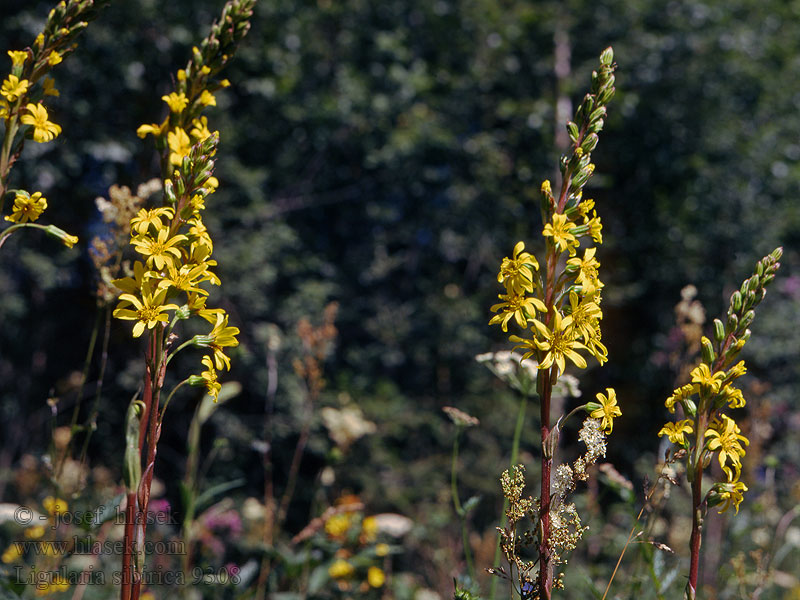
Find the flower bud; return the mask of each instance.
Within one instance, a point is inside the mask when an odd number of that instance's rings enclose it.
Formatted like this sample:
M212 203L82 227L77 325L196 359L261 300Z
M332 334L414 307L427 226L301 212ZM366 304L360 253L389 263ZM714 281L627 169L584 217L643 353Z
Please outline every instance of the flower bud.
M710 366L716 358L716 354L713 348L711 341L707 338L704 335L701 340L701 347L703 360Z
M728 316L727 325L727 329L730 331L736 331L739 323L738 316L733 313Z
M740 323L739 327L742 328L748 327L752 322L755 316L754 310L749 310L743 317Z
M714 327L714 337L716 342L720 343L724 340L725 336L725 327L722 322L718 319L714 319L713 323ZM735 331L735 326L728 328ZM730 322L730 316L729 318L729 324Z
M742 307L742 293L737 290L732 294L730 302L731 305L736 312L740 311Z

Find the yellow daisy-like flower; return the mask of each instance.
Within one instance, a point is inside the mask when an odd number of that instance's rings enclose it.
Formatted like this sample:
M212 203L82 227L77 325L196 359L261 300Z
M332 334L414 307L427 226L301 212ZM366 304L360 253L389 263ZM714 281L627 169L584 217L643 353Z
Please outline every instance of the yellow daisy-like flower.
M177 127L174 130L169 132L167 136L168 145L171 151L169 159L171 164L176 166L180 165L184 157L188 155L191 149L191 139L184 129Z
M230 371L230 359L224 353L223 349L227 347L236 347L239 343L235 336L239 334L239 328L228 325L228 315L223 313L218 313L214 327L209 335L212 341L209 346L214 352L214 360L217 368L221 370L223 366Z
M722 507L719 511L720 514L726 512L732 505L735 509L735 513L738 514L739 505L743 500L743 492L748 490L747 486L741 481L734 481L720 485L717 493L723 501Z
M368 568L367 577L367 581L371 587L375 588L379 588L383 586L385 582L385 575L382 569L376 566L372 566Z
M221 385L218 381L216 369L215 369L210 356L204 356L201 361L207 370L202 372L201 376L204 381L206 388L208 394L213 398L214 402L218 401L219 393L221 389Z
M660 437L667 435L670 442L684 446L688 443L685 438L685 434L689 434L693 432L693 422L689 418L681 421L666 423L658 433L659 438Z
M747 370L744 359L742 360L734 366L729 369L726 375L726 380L731 381L746 374Z
M606 388L607 396L601 393L597 393L596 397L601 407L594 409L590 414L591 418L602 419L601 428L608 434L612 433L613 427L613 419L622 415L621 410L617 404L616 391L612 388Z
M722 382L725 378L725 374L721 372L717 372L711 373L709 366L704 363L702 363L690 372L692 382L699 385L702 391L709 393L715 394L719 393Z
M162 100L168 104L171 112L176 113L181 113L185 109L188 104L188 99L183 92L179 93L173 92L168 95L162 96Z
M8 54L12 61L12 68L15 68L23 66L29 54L25 51L13 51L9 50Z
M54 66L62 62L63 60L62 56L56 51L51 51L48 57L47 61L50 66Z
M167 289L161 289L154 294L149 291L149 286L145 285L141 290L142 294L141 299L130 293L120 295L120 306L114 310L113 316L120 319L137 321L133 329L133 336L139 338L146 328L151 329L160 322L168 322L169 316L163 311L172 310L178 310L178 306L174 304L164 304L166 297ZM132 309L126 307L127 303L134 305Z
M168 274L157 284L161 288L166 288L173 287L178 290L186 292L193 292L201 294L208 294L208 292L202 288L198 287L201 282L209 280L207 275L208 264L204 263L199 265L181 265L179 270L173 263L167 263Z
M378 532L378 520L373 516L369 516L364 518L361 525L362 529L361 536L363 541L370 542L375 540Z
M20 190L15 193L14 204L12 210L12 214L5 217L5 220L16 223L35 222L47 207L47 202L46 198L42 196L41 192L35 192L32 196L24 191Z
M333 579L345 579L351 577L355 571L354 567L348 562L342 559L338 559L332 563L328 570L329 576Z
M150 123L152 124L144 124L140 125L137 129L137 137L144 139L149 133L157 137L161 136L168 124L168 119L160 124Z
M130 223L131 229L139 235L146 235L152 225L157 231L163 229L164 225L161 217L166 217L167 220L171 220L174 216L174 209L167 207L161 207L152 209L140 209L136 216L132 218Z
M740 389L736 388L729 384L723 387L720 393L724 402L726 402L730 408L740 408L745 406L746 402Z
M500 323L503 331L507 333L507 326L512 317L521 328L527 328L527 319L535 317L535 311L546 312L546 306L542 301L535 297L527 297L524 295L511 294L498 296L503 302L496 304L491 307L492 312L501 312L488 321L490 325Z
M733 419L723 414L712 422L709 428L705 433L705 438L710 438L707 442L707 448L711 451L719 451L718 457L720 465L731 481L737 480L741 470L741 459L745 454L745 450L741 444L749 445L749 441L745 436L741 435L741 431ZM732 462L736 475L727 464L728 458Z
M594 242L598 244L602 244L603 240L602 235L602 226L600 217L597 216L595 211L593 211L594 216L590 219L586 219L584 224L588 225L589 229L589 233Z
M600 333L599 322L602 317L602 312L598 304L589 295L582 298L574 291L570 291L569 295L570 303L570 315L572 319L572 326L576 331L585 341L598 337Z
M578 368L586 368L587 364L585 360L576 350L589 350L586 346L575 339L572 323L572 318L568 316L562 319L560 314L553 306L553 314L552 329L548 329L543 323L536 319L532 320L537 336L533 341L536 347L541 351L547 353L538 366L539 369L548 369L555 363L562 374L565 369L565 358L569 358ZM511 335L510 340L515 342L524 340ZM523 356L526 358L534 354L531 350Z
M534 290L532 275L539 267L538 263L532 255L524 251L525 246L522 240L515 245L511 258L505 257L501 264L500 271L497 278L499 283L504 284L509 294L520 295Z
M33 127L33 137L34 141L42 143L51 141L61 133L61 127L58 125L48 120L48 114L46 108L41 104L28 103L25 108L28 113L22 115L20 119L22 123Z
M154 265L159 271L164 269L168 263L172 263L181 258L181 251L176 246L187 239L185 235L181 234L176 235L170 238L168 229L165 227L159 230L156 238L147 235L137 239L133 239L131 242L137 252L147 257L146 262L147 266Z
M578 270L578 274L576 278L576 283L582 285L584 289L590 288L592 292L602 287L598 278L598 270L600 263L595 259L596 247L585 249L583 260L577 257L571 258L567 261L567 266Z
M693 384L685 384L679 388L675 389L672 395L665 400L665 405L671 414L675 412L675 404L680 403L687 400L698 391L697 386Z
M16 101L28 91L30 84L28 80L20 80L16 75L10 74L0 88L0 94L7 100L12 103Z
M580 244L571 232L572 224L564 214L555 213L552 222L545 225L542 235L546 237L552 238L552 242L561 253L568 250L571 256L575 254L575 248Z

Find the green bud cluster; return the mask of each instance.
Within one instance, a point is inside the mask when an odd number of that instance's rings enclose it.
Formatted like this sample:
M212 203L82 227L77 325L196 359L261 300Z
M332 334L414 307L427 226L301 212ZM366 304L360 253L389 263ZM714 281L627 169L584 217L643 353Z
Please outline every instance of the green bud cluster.
M714 319L714 340L716 347L715 358L719 357L721 368L729 364L734 360L750 337L751 333L749 327L755 318L755 308L764 298L766 294L766 288L773 280L780 265L779 261L783 252L783 247L778 247L771 253L758 261L752 276L744 281L739 290L734 291L730 299L730 303L725 323L718 319Z

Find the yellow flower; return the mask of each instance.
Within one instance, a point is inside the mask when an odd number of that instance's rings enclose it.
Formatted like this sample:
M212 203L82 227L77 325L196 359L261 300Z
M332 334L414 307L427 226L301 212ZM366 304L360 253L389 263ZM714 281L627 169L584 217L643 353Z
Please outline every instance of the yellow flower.
M745 436L741 435L741 431L733 419L723 414L712 422L709 428L705 433L705 437L710 439L707 443L707 448L711 451L719 450L718 458L721 467L731 481L737 480L741 470L741 457L745 456L745 451L740 442L749 446L749 442ZM736 477L728 464L726 464L730 458L736 473Z
M16 542L10 544L4 552L0 556L0 561L6 564L12 563L22 556L23 544Z
M569 295L570 303L570 315L572 319L572 327L587 341L600 335L599 322L602 317L602 312L598 304L589 296L580 298L575 291L570 291Z
M159 290L154 294L149 291L149 285L145 284L142 289L142 298L140 299L133 294L127 293L120 295L120 305L113 311L113 316L120 319L137 321L133 329L133 337L140 337L146 327L152 329L158 322L166 322L170 319L163 311L170 310L178 310L178 306L174 304L164 304L167 293L166 289ZM133 310L126 307L128 303L133 305Z
M143 208L132 218L130 224L133 231L140 235L146 235L152 225L158 230L162 229L165 225L161 218L165 217L170 221L174 216L174 209L167 207L162 207L147 210Z
M202 116L198 119L194 119L192 122L193 127L190 132L190 135L198 141L203 141L212 135L207 126L207 117Z
M58 89L55 88L55 83L54 79L50 77L46 77L43 82L43 94L46 96L50 96L59 97L60 93Z
M186 72L184 69L179 69L177 73L177 80L183 82L181 81L185 81L187 77Z
M221 389L221 385L218 381L216 369L212 363L212 359L208 356L204 356L201 361L207 370L202 372L201 376L205 383L207 393L213 398L214 402L218 401L219 393Z
M740 408L745 406L746 402L740 389L736 388L729 384L723 387L720 393L724 402L726 402L730 408Z
M228 315L223 313L218 313L214 327L209 335L212 341L209 346L214 352L214 360L217 368L221 370L223 366L230 371L230 359L223 353L223 348L238 346L239 343L235 336L239 334L239 328L228 325Z
M59 53L55 51L51 51L48 57L47 61L50 66L54 66L62 62L64 60Z
M10 74L4 82L0 90L0 94L10 102L14 102L28 91L30 84L28 80L20 80L16 75Z
M527 297L521 294L509 294L507 295L497 295L503 302L496 304L491 307L492 312L502 311L489 321L490 325L500 323L503 331L507 333L507 326L509 321L513 317L518 325L523 329L527 328L527 319L532 319L535 315L535 310L542 312L546 312L546 306L542 301L535 297Z
M172 263L181 258L181 251L176 247L180 242L188 240L185 235L179 234L169 238L169 231L166 227L159 230L156 238L147 235L137 239L133 239L131 242L137 252L147 257L146 264L148 267L152 264L159 270L163 270L168 263Z
M722 382L725 378L725 374L721 372L715 372L712 374L708 365L702 363L691 371L692 382L698 384L702 390L708 393L717 394L720 390Z
M173 263L167 263L168 274L158 283L158 287L163 288L167 288L171 286L181 291L188 292L193 292L201 294L208 294L208 292L202 288L198 287L198 284L209 279L206 272L209 264L205 263L198 265L181 265L179 270Z
M345 579L351 577L356 569L348 562L342 559L338 559L332 563L328 570L329 576L334 579Z
M497 278L499 283L504 284L509 294L513 294L520 295L526 292L532 292L534 288L532 276L534 270L538 270L539 266L535 258L530 254L524 251L525 246L523 241L519 241L515 246L512 254L513 258L505 257L501 264L500 271Z
M35 526L31 526L25 529L24 534L25 539L38 539L44 536L45 532L45 527L41 525L37 525Z
M42 504L46 511L51 515L55 515L65 513L68 509L68 505L66 501L62 499L49 496L42 501Z
M166 120L160 124L144 124L140 125L137 129L137 137L144 139L149 133L157 137L161 136L166 127L168 123L168 120Z
M578 270L578 274L576 278L576 283L582 285L583 289L593 292L603 286L599 281L598 276L598 270L600 263L595 259L596 247L585 249L583 260L577 257L571 258L567 261L567 266Z
M562 374L565 369L565 358L569 358L578 368L586 368L587 364L584 358L575 349L589 350L585 345L575 340L572 324L572 318L568 316L562 319L560 313L553 306L553 314L552 329L548 329L543 323L537 320L532 321L538 335L534 341L539 350L546 352L545 356L538 366L539 370L549 368L555 363ZM516 336L511 336L511 341L518 341L513 339ZM527 353L525 357L529 356L533 353Z
M731 381L746 374L747 371L744 360L742 360L734 366L729 369L726 375L726 380Z
M50 581L37 582L35 591L35 595L39 597L48 596L69 590L70 586L69 581L59 575L54 575Z
M362 535L363 540L368 542L374 540L378 532L378 523L377 519L373 516L369 516L364 518L362 522Z
M720 514L727 511L732 506L734 506L736 515L738 513L739 505L743 499L743 492L748 490L747 486L742 481L732 481L718 486L719 488L717 493L723 502L723 506L719 511Z
M12 210L12 214L5 217L5 220L17 223L35 222L47 207L47 202L46 198L42 196L41 192L36 192L32 195L19 189L15 194L14 204Z
M216 98L211 92L207 90L203 90L199 99L200 104L203 106L216 106Z
M571 232L572 224L564 214L554 213L552 222L546 225L542 233L546 237L552 238L552 242L561 253L568 249L571 256L575 254L575 248L580 244Z
M389 554L390 548L388 544L384 543L380 543L375 546L375 552L376 556L383 557Z
M20 121L24 124L33 126L33 139L37 142L42 143L51 141L61 133L61 127L58 125L48 120L48 114L46 108L40 103L36 104L30 103L24 108L29 112L21 116Z
M380 568L375 566L371 566L368 570L367 576L367 580L370 586L374 588L379 588L383 586L385 582L385 576L384 572Z
M349 529L351 524L351 516L345 513L339 513L331 517L325 522L324 529L327 534L332 538L343 538Z
M12 61L12 68L20 67L23 66L29 54L25 51L11 51L11 50L7 52Z
M658 433L659 437L666 435L670 442L685 446L687 442L685 438L685 434L693 433L693 425L692 420L688 419L680 421L666 423Z
M607 396L601 393L597 393L596 397L601 406L593 410L590 414L591 418L602 419L601 428L608 434L612 433L613 427L613 419L622 415L621 410L617 405L616 391L612 388L606 388Z
M191 141L185 130L177 126L174 130L168 133L168 145L171 151L169 159L171 164L176 166L180 165L184 157L188 155L191 149Z
M686 384L681 387L674 390L672 395L665 400L665 405L671 414L675 412L675 404L687 401L693 394L697 392L697 386L693 384Z
M167 103L172 113L181 113L185 109L188 104L188 99L183 92L179 93L173 92L168 95L162 96L161 99Z
M589 233L591 237L595 243L602 244L603 239L602 236L602 226L600 217L597 217L595 211L592 212L594 216L590 219L585 219L585 225L588 225L589 229Z
M9 104L4 98L0 98L0 119L7 119L9 116Z

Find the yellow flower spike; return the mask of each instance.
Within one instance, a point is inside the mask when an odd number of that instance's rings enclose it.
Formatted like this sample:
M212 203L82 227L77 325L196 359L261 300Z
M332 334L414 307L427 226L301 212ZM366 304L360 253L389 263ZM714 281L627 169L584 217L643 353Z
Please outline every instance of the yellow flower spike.
M185 109L189 102L184 93L179 93L173 92L168 95L162 96L162 100L168 104L171 112L179 114Z
M596 397L601 406L590 413L591 418L602 419L601 429L610 435L613 430L613 419L622 415L621 410L617 404L616 391L612 388L606 388L607 396L601 393L597 393Z
M749 441L745 436L741 435L741 431L733 419L724 414L713 420L709 428L705 433L705 438L710 438L707 442L707 448L711 451L719 451L718 459L721 467L731 481L737 480L741 470L741 458L745 455L745 451L741 444L749 445ZM727 464L729 458L735 467L736 476Z
M47 207L47 202L46 198L42 196L41 192L36 192L30 196L26 191L18 190L15 194L15 199L11 215L6 216L5 220L16 223L35 222L41 215Z
M0 89L0 94L10 103L16 102L20 97L26 94L30 86L29 80L20 80L16 75L10 74L3 83Z
M169 132L167 136L168 141L168 145L171 151L169 159L171 164L177 166L181 164L184 157L188 155L191 149L191 141L189 136L183 128L177 127L174 130Z
M28 55L27 51L13 51L9 50L8 54L12 61L12 68L22 67L27 59Z
M507 326L512 317L521 328L527 328L527 321L535 316L535 311L546 312L546 307L542 301L534 297L529 297L519 294L509 294L507 295L497 295L503 302L496 304L491 307L492 312L501 312L488 321L490 325L500 323L503 331L507 332Z
M113 316L120 319L137 321L133 329L133 337L140 337L146 328L151 329L160 322L167 323L170 317L163 311L172 310L178 310L178 306L174 304L164 304L168 290L162 289L153 294L149 290L149 286L145 285L141 290L142 294L141 299L131 293L120 294L120 305L113 311ZM132 304L134 309L122 308L128 303Z
M579 244L578 240L571 232L573 225L564 214L554 213L551 223L546 224L542 232L545 237L552 238L552 242L560 252L569 251L570 256L575 255L575 249Z
M681 421L666 423L658 433L659 438L666 435L670 442L684 446L688 443L685 438L685 434L689 434L693 433L693 425L692 420L686 419Z
M376 566L372 566L368 568L367 577L367 581L371 587L375 588L379 588L383 586L385 582L385 575L382 569Z
M28 103L25 108L28 114L23 114L20 119L22 123L33 127L33 139L37 142L42 143L51 141L61 133L61 127L58 125L48 120L48 114L46 108L41 104Z

